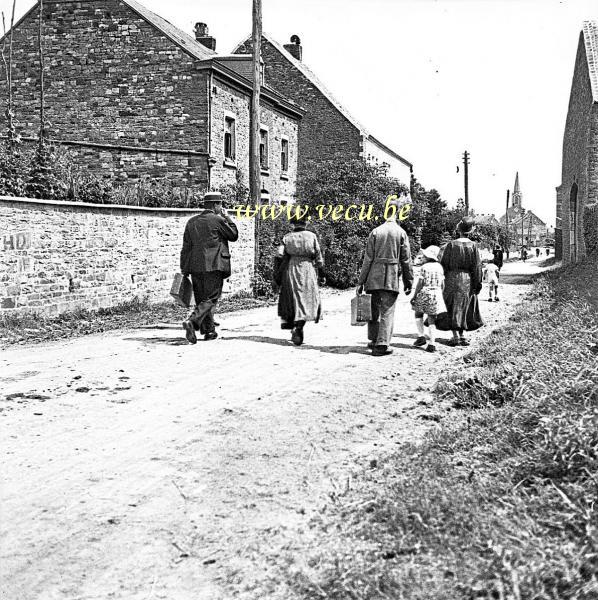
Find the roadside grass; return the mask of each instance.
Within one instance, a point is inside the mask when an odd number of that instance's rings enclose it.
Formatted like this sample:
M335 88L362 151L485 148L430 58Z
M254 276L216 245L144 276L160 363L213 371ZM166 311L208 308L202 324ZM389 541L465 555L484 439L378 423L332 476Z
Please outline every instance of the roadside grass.
M189 311L172 302L152 303L146 298L135 297L130 301L119 304L113 307L94 310L83 309L66 313L55 317L46 317L33 314L15 315L5 314L0 317L0 346L7 346L15 344L43 342L121 329L143 328L159 322L180 322L185 319ZM272 299L257 299L248 293L226 296L222 298L217 307L217 313L222 313L261 307L272 303Z
M598 596L598 266L595 259L541 276L508 324L491 335L436 386L437 400L453 410L446 414L457 415L427 434L422 444L406 446L365 473L352 491L328 504L310 523L310 541L283 556L285 579L297 597L307 599L355 600L400 599L417 600L596 600Z

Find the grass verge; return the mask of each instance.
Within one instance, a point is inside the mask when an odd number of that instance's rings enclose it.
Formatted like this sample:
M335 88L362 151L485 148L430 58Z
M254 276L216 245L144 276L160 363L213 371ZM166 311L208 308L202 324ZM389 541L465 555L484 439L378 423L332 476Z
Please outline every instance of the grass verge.
M390 599L427 600L495 599L500 600L596 600L598 596L598 371L598 264L590 260L574 267L549 273L536 281L532 292L517 310L509 324L490 335L479 350L469 354L437 387L438 398L460 409L458 419L429 432L421 444L404 447L364 475L354 490L331 504L311 522L310 543L283 558L284 574L279 572L298 598L342 600Z
M92 311L83 309L54 317L45 317L38 315L0 315L0 347L21 343L32 343L49 341L120 329L142 328L158 322L183 321L189 311L178 306L172 302L153 304L146 299L136 297L132 300L109 308ZM274 301L270 299L257 299L247 293L223 297L217 306L217 313L251 309L269 305Z

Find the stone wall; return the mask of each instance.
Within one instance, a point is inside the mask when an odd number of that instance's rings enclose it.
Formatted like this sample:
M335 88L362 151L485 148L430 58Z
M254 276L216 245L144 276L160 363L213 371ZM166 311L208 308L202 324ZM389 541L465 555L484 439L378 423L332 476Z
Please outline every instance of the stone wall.
M211 170L211 187L218 190L222 185L234 184L238 180L249 188L249 139L250 127L249 122L250 98L219 79L214 78L211 100L211 155L216 161ZM260 111L260 124L268 128L269 136L269 169L262 172L262 189L268 190L273 202L294 197L296 186L298 151L298 122L287 117L262 100ZM236 160L232 162L225 160L224 151L225 116L235 117L236 123ZM281 165L281 141L284 136L289 141L289 162L287 171L283 173Z
M299 178L312 160L328 160L336 157L351 158L359 158L362 154L362 137L359 129L344 116L338 109L312 82L283 56L280 51L265 38L262 44L262 57L264 61L265 83L307 110L299 125ZM238 53L251 53L251 39L239 49Z
M98 205L0 197L0 313L34 312L53 315L80 308L108 307L137 297L147 297L154 302L170 300L169 291L173 276L179 269L179 257L185 223L198 211L178 209L151 209L110 205ZM254 267L254 220L238 221L240 240L231 244L233 276L225 283L225 294L250 290Z
M563 142L562 176L561 185L557 188L556 231L559 238L556 242L557 258L562 258L565 263L576 261L585 254L583 238L583 211L588 199L589 186L588 175L588 149L591 144L590 131L592 126L593 98L588 71L587 58L583 36L580 34ZM573 184L577 184L577 204L578 208L575 227L571 221L570 208L570 197Z
M149 173L174 179L184 177L184 184L205 186L207 182L207 98L208 72L194 69L195 60L129 8L117 0L81 0L77 1L51 0L44 3L45 102L51 137L58 140L81 141L105 145L105 149L83 146L78 152L95 172L124 179ZM39 74L37 42L38 12L36 6L13 30L13 85L15 125L22 136L36 136L39 128ZM2 76L0 83L0 96L5 97L6 84ZM138 152L131 148L147 148L154 151ZM173 161L177 162L175 170L170 169Z

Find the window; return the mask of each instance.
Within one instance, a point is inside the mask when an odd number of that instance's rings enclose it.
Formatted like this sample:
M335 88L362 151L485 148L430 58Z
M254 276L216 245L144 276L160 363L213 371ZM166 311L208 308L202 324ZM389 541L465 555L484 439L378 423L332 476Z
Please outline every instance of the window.
M260 129L260 142L259 149L260 161L260 165L261 169L266 170L268 169L268 150L268 131L264 129Z
M288 139L282 138L281 145L281 169L284 173L288 171L289 159L289 144Z
M234 161L236 156L236 151L235 118L227 116L225 119L224 148L224 152L225 160Z

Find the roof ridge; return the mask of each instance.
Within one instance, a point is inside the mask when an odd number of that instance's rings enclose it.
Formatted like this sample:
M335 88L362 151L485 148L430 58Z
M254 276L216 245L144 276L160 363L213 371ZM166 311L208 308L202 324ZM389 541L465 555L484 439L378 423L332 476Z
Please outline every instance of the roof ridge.
M186 32L147 8L136 0L120 0L126 5L139 15L143 19L148 22L190 55L201 60L217 56L216 52L206 47Z

